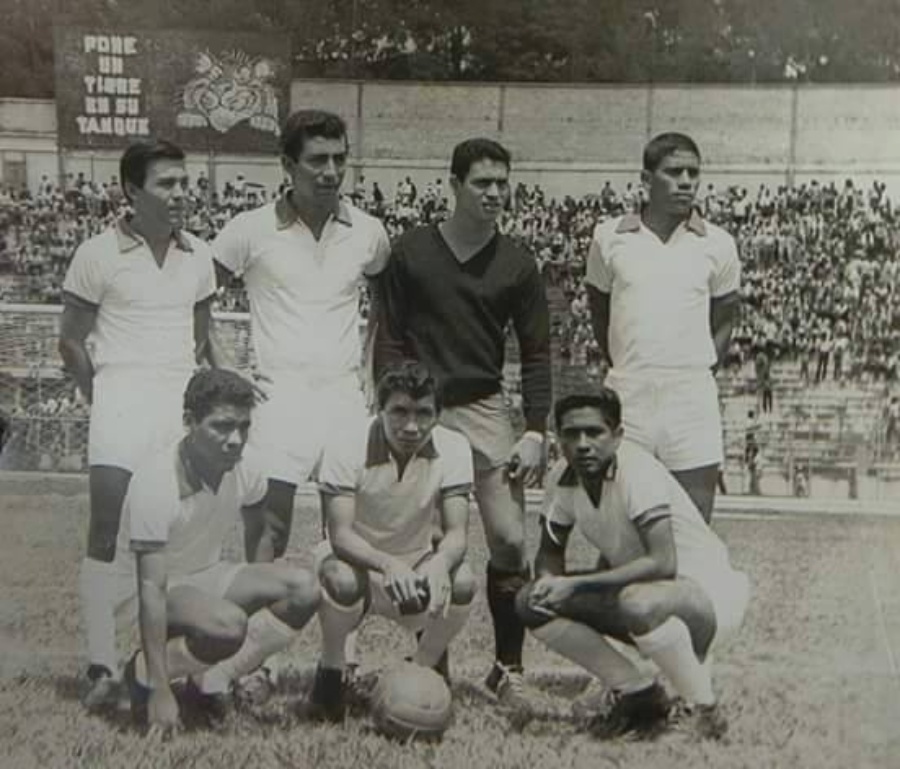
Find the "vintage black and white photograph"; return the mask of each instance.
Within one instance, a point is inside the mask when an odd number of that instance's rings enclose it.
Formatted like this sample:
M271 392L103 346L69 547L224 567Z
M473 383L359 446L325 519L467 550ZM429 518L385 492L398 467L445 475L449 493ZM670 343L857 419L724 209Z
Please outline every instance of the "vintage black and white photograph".
M900 0L0 0L0 713L2 769L541 769L898 769L900 752Z

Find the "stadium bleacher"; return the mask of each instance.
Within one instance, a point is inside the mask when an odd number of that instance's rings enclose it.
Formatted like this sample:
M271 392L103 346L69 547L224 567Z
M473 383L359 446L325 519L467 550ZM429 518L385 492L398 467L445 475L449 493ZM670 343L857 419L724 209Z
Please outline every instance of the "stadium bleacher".
M774 410L762 419L759 472L770 477L769 487L790 489L797 471L851 478L874 474L893 475L894 437L885 435L884 409L897 386L900 334L900 234L892 202L878 181L866 190L847 180L842 186L812 182L795 187L703 189L697 201L706 217L730 230L737 239L742 259L745 309L725 370L720 374L727 453L726 478L746 488L745 441L749 411L759 412L756 357L762 350L772 363ZM77 242L109 225L125 204L114 178L103 184L82 180L64 193L47 180L35 192L0 190L0 406L13 415L13 433L22 445L21 466L83 470L87 411L60 371L55 346L55 306L68 260ZM554 382L557 394L588 386L603 377L599 351L591 333L582 280L592 230L597 221L640 206L640 190L605 185L599 195L549 200L541 188L519 185L503 224L505 231L526 241L542 267L553 317ZM437 180L420 190L406 179L392 193L358 184L351 195L356 203L382 218L391 236L410 226L441 219L449 209L445 190ZM237 212L259 205L276 192L237 179L212 196L200 185L189 187L189 229L208 239ZM250 361L246 295L238 284L219 293L218 310L227 337L245 366ZM512 363L507 390L512 401L517 393L516 366ZM859 480L848 482L850 495L859 494ZM369 304L364 292L360 298L363 317Z

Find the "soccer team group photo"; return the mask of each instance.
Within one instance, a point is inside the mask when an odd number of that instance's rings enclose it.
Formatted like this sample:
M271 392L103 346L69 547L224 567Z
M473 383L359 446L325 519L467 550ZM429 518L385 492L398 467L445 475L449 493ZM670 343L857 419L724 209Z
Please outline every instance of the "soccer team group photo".
M3 701L21 712L7 729L12 766L463 766L477 761L497 766L892 766L900 747L890 726L900 709L897 490L900 247L890 117L896 85L859 86L869 139L840 132L849 105L809 86L829 61L745 57L737 2L710 3L735 23L719 32L753 69L731 68L723 85L655 84L663 60L677 69L687 23L652 7L613 17L654 53L646 73L617 65L622 88L561 83L491 85L490 22L467 29L451 86L415 74L417 26L400 36L373 3L354 3L350 37L292 31L289 11L266 10L284 29L213 32L156 23L135 10L80 11L53 32L55 147L40 150L40 114L0 92L0 473L9 538L0 639ZM319 79L290 74L321 56ZM38 737L41 707L55 738Z

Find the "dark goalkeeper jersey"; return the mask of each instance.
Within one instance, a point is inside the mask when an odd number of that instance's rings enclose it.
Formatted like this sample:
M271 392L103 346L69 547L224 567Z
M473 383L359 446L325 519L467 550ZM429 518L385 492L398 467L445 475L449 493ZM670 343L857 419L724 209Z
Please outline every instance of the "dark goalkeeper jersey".
M460 263L435 225L414 228L397 238L387 267L380 277L378 294L379 320L375 354L376 368L379 372L389 363L411 358L424 362L443 385L445 406L465 405L501 391L507 326L511 321L520 345L524 410L527 429L544 431L551 401L549 313L543 282L533 257L513 240L499 233L479 252L466 262Z

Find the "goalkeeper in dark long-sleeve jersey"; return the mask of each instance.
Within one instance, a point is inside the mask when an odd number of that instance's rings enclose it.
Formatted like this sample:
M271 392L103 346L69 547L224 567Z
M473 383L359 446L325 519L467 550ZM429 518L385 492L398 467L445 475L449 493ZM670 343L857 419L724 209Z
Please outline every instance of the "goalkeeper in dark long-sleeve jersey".
M527 706L522 679L523 627L515 611L515 591L528 580L529 571L524 548L524 488L540 479L544 461L544 433L551 400L549 312L542 279L533 256L497 229L497 221L509 200L510 153L495 141L477 138L462 142L454 149L451 165L451 186L455 196L454 214L442 224L413 228L398 239L379 283L375 367L411 357L426 364L443 385L445 406L441 422L464 433L474 449L475 492L491 554L487 572L487 595L494 626L496 659L486 685L509 707ZM505 333L511 321L520 345L526 433L517 440L502 393Z

